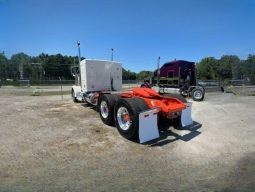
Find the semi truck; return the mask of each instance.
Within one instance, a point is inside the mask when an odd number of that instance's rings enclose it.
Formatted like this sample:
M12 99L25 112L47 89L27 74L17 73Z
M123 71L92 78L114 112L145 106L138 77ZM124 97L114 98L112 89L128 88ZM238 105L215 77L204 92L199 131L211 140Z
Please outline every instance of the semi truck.
M74 102L85 102L96 107L102 121L108 125L115 125L119 133L125 138L131 140L137 140L142 143L155 139L159 137L158 123L159 119L162 119L179 123L183 126L187 126L193 123L191 116L191 103L183 101L178 97L161 95L156 91L152 89L136 87L129 90L122 91L122 67L121 63L114 61L97 60L89 59L85 59L80 62L79 68L74 75L76 79L76 84L72 87L71 94Z
M195 64L196 63L183 60L173 60L175 61L167 62L162 65L161 69L156 70L152 79L152 84L154 84L157 91L162 94L167 94L172 93L179 94L185 97L191 97L195 101L201 101L203 100L205 95L205 91L204 87L197 82L196 76L196 69Z

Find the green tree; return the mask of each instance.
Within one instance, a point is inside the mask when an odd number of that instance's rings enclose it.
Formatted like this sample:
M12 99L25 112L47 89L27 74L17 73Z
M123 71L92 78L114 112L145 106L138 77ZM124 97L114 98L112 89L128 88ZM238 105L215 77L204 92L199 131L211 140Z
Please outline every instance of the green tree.
M129 71L131 70L125 70L123 67L122 72L122 79L125 80L136 80L137 76L136 78L137 74L134 72Z
M10 63L10 66L14 71L16 79L23 78L29 78L31 75L31 69L30 56L26 55L26 54L22 52L12 55L12 56L9 63ZM23 74L20 74L21 70L23 70ZM22 75L23 75L23 77L19 76Z
M46 79L57 79L60 77L64 78L65 79L73 79L70 69L71 69L71 66L73 66L75 61L78 61L78 57L64 56L60 54L52 55L50 55L43 53L38 56L39 60L39 63L41 63L43 68L44 74Z
M219 78L219 74L218 67L219 69L219 64L218 60L217 60L213 57L209 57L202 59L197 65L197 73L198 79L217 79Z
M150 79L152 77L153 73L152 71L140 71L137 75L137 79L139 80Z
M1 80L5 80L7 77L7 70L8 60L5 56L5 55L1 53L0 56L0 78Z
M255 55L252 55L250 54L247 59L247 61L246 59L243 63L242 70L244 78L250 82L250 83L255 84Z
M225 79L232 79L232 76L235 79L240 79L241 75L241 71L240 60L237 56L231 55L223 55L219 61L220 62L219 69L219 73L222 80Z

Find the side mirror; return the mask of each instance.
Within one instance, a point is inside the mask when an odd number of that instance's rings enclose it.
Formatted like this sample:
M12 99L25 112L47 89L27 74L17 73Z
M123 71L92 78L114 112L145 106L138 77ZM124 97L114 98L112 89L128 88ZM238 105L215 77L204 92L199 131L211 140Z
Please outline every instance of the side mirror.
M75 67L71 67L71 72L72 76L74 76L75 77L78 73L79 75L79 67L77 66L73 66Z

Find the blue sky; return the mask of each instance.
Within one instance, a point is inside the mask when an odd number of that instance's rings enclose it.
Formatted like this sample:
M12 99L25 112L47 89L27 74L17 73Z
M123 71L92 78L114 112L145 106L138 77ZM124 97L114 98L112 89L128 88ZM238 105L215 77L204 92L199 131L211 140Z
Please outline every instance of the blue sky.
M24 52L35 57L43 52L50 54L77 55L76 41L81 40L81 55L87 58L102 59L110 59L111 48L114 48L114 59L123 63L124 68L137 72L141 70L155 70L157 57L161 56L161 63L175 59L180 59L198 62L204 57L211 56L219 58L223 55L230 54L238 55L241 59L245 59L248 54L255 54L255 0L0 0L0 52L4 51L9 58L13 53Z

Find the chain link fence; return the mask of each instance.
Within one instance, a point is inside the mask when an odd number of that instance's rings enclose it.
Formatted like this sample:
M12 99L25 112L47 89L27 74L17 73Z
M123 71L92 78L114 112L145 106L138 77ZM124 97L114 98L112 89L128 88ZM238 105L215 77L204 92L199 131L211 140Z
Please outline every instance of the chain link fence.
M248 86L252 85L249 79L239 79L235 80L229 80L228 84L229 82L229 85L236 86Z
M58 79L50 80L34 80L32 81L28 79L16 80L18 81L11 79L8 79L4 80L0 80L0 85L6 86L10 85L15 86L48 86L53 85L51 86L58 85L73 85L75 84L75 80L67 80L61 79L63 80ZM144 81L138 80L123 80L122 83L124 86L129 87L140 86L143 82Z

